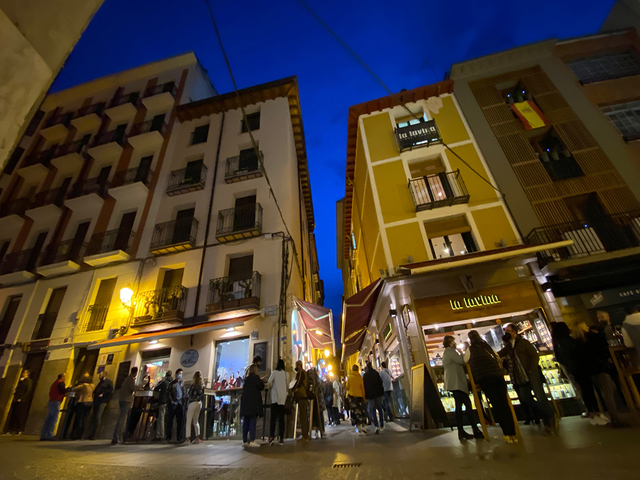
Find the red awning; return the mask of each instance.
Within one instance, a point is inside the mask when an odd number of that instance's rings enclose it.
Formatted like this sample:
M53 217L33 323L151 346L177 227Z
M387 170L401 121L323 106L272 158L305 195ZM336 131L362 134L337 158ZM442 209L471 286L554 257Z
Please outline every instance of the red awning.
M335 353L333 335L332 314L330 309L308 302L297 299L295 301L299 308L298 312L301 318L303 324L308 334L309 339L313 348L324 348L331 347L333 353Z
M382 280L379 279L351 297L344 302L344 321L342 333L342 343L346 345L345 340L355 333L367 327L369 323L382 286Z
M353 336L343 344L342 355L342 361L360 350L362 346L366 333L366 329L360 330L360 332Z

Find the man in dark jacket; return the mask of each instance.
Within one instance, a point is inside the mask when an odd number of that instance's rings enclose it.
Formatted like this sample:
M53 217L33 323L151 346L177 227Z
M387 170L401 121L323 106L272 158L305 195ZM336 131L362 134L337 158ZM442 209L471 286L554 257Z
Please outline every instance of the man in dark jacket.
M92 416L90 422L88 436L89 440L94 440L97 434L99 438L101 428L102 418L105 410L111 400L114 389L113 382L108 377L106 370L99 374L99 382L94 391L94 396Z
M28 412L28 401L32 388L32 381L29 377L29 369L24 369L18 382L14 390L14 395L12 403L10 419L6 433L8 435L15 433L21 435L25 425Z
M172 371L168 369L162 381L160 381L154 390L157 394L158 414L157 414L155 438L156 441L160 441L165 439L166 433L165 421L169 399L169 389L170 385L173 380L172 375Z
M184 443L185 439L184 418L184 388L182 378L182 374L183 370L181 368L176 370L176 378L170 382L168 392L168 411L166 429L166 438L167 442L171 442L172 436L173 422L175 417L177 425L176 437L177 443Z
M302 432L302 437L304 441L309 440L309 424L308 401L307 393L308 385L308 380L306 372L304 370L302 362L298 360L295 365L296 378L294 385L290 390L293 392L294 400L297 403L300 416L300 421ZM294 437L296 434L294 431Z
M367 399L369 410L369 414L375 427L375 434L379 434L379 431L384 429L384 388L380 375L373 367L371 362L367 362L366 366L366 370L363 376L363 380L365 389L365 398Z

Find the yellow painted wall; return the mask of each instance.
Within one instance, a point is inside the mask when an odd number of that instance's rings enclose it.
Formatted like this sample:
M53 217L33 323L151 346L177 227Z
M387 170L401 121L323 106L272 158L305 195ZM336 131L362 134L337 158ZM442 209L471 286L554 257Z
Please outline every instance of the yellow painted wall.
M370 116L363 119L363 124L365 131L371 163L399 156L400 154L391 120L388 112Z
M469 201L470 206L493 202L497 200L497 195L495 189L481 178L449 151L445 150L446 154L451 166L452 170L460 170L460 174L470 196ZM473 144L466 144L452 149L479 173L488 180L488 176Z
M414 263L428 260L428 256L418 222L413 222L386 228L386 231L392 258L392 262L394 266L400 265L408 263L408 256L412 255Z
M453 100L450 96L448 97L442 97L443 105L438 114L432 114L438 128L445 143L449 144L467 140L470 138L468 133L462 121Z
M365 182L368 170L366 157L361 134L359 130L357 139L356 154L354 178L354 196L353 201L356 202L358 207L362 204Z
M372 166L384 222L385 223L390 223L415 217L415 209L408 186L408 181L403 167L402 160Z
M360 288L363 288L367 286L371 283L371 278L369 270L369 259L367 253L363 247L359 245L356 257L358 270L356 270L360 275L360 282L361 280Z
M502 206L497 206L471 212L481 238L484 244L486 250L501 248L500 240L503 239L507 242L507 246L513 246L519 244L516 233L511 226L509 222L505 211Z
M372 190L370 182L367 180L365 187L364 202L362 209L362 224L363 244L367 251L370 263L372 260L375 244L379 232L379 228L375 204Z
M388 267L384 250L382 243L382 239L380 236L374 255L373 266L372 264L371 273L372 281L376 280L381 276L379 271L381 268L384 272Z

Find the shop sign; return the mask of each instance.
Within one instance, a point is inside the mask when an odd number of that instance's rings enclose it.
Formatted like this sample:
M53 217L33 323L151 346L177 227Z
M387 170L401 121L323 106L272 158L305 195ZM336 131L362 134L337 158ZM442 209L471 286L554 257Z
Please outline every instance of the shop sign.
M409 149L418 145L427 145L431 143L440 141L440 135L434 120L428 121L402 127L396 129L396 137L401 150Z
M460 310L494 305L502 303L498 295L494 294L492 295L481 295L473 297L463 297L462 302L458 300L449 300L450 305L452 310Z
M635 301L640 302L640 285L631 286L594 292L580 295L583 302L587 309L600 308L612 305L627 303L631 303Z
M193 367L197 362L199 358L199 354L197 350L193 349L190 349L185 351L182 355L180 359L180 363L182 367L187 368Z

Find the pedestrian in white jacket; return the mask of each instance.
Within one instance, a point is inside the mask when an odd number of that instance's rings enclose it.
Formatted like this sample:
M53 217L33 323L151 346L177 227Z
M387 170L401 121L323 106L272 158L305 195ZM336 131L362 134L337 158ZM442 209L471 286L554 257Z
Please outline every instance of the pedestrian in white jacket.
M271 407L270 437L269 442L272 446L275 442L275 437L276 423L278 423L279 443L283 445L285 420L285 405L287 397L288 378L288 374L285 370L284 360L279 359L276 368L271 374L269 378L267 387L270 388Z

